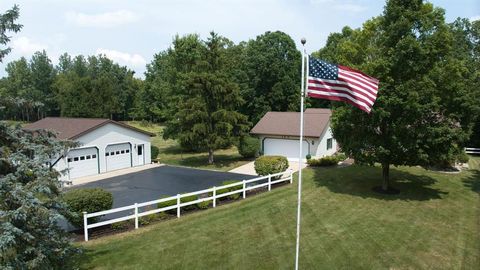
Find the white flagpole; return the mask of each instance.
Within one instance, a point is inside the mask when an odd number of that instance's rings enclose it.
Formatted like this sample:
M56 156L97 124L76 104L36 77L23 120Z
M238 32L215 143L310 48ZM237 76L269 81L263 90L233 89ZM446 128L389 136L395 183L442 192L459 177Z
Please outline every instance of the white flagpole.
M300 123L299 156L299 163L298 186L298 191L297 214L297 220L296 243L296 249L295 266L295 270L298 270L299 262L300 235L301 206L301 200L302 178L303 154L302 152L303 148L303 139L304 105L304 97L305 91L304 87L305 81L305 50L304 46L306 42L306 38L302 38L301 42L302 44L302 56L301 79L301 94Z

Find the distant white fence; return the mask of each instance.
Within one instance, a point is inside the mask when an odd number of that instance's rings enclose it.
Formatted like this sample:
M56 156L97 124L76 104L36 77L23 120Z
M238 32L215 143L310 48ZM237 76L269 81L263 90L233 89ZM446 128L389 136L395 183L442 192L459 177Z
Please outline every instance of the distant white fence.
M480 154L480 148L465 148L465 153L470 154Z
M135 220L135 229L138 229L139 225L139 218L141 217L166 211L176 209L177 214L177 218L180 218L181 212L181 207L197 204L201 202L212 200L213 207L216 207L217 199L228 196L233 194L242 193L242 196L245 200L247 191L263 187L267 187L270 192L272 185L286 181L293 182L293 170L288 170L283 172L241 181L227 185L219 186L220 187L215 186L211 188L193 192L187 193L151 201L145 202L98 212L91 213L83 212L84 224L84 233L85 241L88 241L88 230L94 228L106 225L133 219ZM134 213L129 215L113 219L102 221L96 223L88 224L88 218L92 218L125 211L134 209ZM157 204L172 200L176 200L176 204L174 205L141 212L139 212L139 208L150 206L156 206ZM181 198L191 196L196 196L202 194L207 194L207 197L197 199L197 200L181 203ZM217 195L217 190L221 190L242 185L242 188L240 189L224 193ZM253 186L252 183L268 180L267 181ZM281 179L271 180L278 177Z

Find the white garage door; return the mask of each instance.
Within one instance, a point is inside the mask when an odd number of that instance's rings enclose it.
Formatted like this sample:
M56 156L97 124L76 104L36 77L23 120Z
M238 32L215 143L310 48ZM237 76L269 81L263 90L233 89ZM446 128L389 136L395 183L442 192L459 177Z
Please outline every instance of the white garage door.
M106 170L109 171L125 168L131 167L132 162L131 161L131 147L129 143L122 144L118 144L112 145L107 146L105 154L106 160Z
M99 173L98 166L98 158L97 149L94 147L91 148L77 149L69 151L67 158L70 179L78 178L80 177L98 174Z
M264 147L264 155L279 155L287 157L290 160L294 160L298 161L299 153L299 140L278 139L270 138L266 138L263 145ZM307 141L303 141L303 156L305 157L308 153L308 149L309 149Z

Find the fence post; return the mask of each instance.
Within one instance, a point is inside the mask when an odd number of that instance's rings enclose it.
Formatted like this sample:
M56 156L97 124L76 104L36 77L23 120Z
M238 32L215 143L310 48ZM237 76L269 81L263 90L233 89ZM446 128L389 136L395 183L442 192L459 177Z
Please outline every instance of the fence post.
M134 208L135 212L135 229L138 229L138 222L139 224L138 215L138 208L137 203L133 204L135 205L135 210Z
M242 180L243 184L243 199L247 198L246 197L246 182L245 184L246 180Z
M181 203L180 198L180 194L177 194L177 218L181 217L180 216L181 209L180 205Z
M87 226L88 226L87 216L87 212L83 212L84 224L84 235L85 241L88 241L88 230Z
M268 191L271 191L271 176L269 173L268 178Z
M214 186L213 189L213 206L215 209L216 205L216 186Z

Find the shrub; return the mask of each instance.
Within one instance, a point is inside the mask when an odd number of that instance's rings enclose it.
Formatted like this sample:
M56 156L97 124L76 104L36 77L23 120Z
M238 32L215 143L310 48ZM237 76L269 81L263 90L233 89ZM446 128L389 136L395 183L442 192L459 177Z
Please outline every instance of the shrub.
M197 200L198 196L196 195L191 195L193 196L189 196L183 197L180 199L181 204L191 202ZM185 210L192 210L197 208L197 205L195 204L182 207Z
M152 215L148 215L140 217L139 218L139 225L148 225L153 222L157 220L158 220L158 216L155 214L150 214Z
M347 159L347 156L343 153L337 153L333 156L335 156L338 162L343 161Z
M172 206L177 204L177 199L173 199L171 200L170 200L158 203L157 206L158 209L167 207ZM173 209L165 211L165 213L172 214L176 214L177 212L176 208Z
M226 193L242 189L243 188L242 185L238 185L238 186L229 187L227 188L223 188L219 187L216 191L216 195L220 195ZM232 200L235 200L239 198L241 193L236 193L222 198L220 199L227 198L228 198ZM237 183L240 181L234 180L228 180L222 182L222 186L228 185L230 184Z
M241 155L246 158L250 158L257 157L259 154L260 142L258 138L256 138L248 136L245 136L240 139L238 150L240 154Z
M197 207L200 209L206 209L210 207L213 203L213 201L211 200L207 200L209 201L205 201L203 202L197 203Z
M153 146L152 144L151 149L151 159L157 159L159 154L159 148L157 146Z
M74 214L67 216L68 221L74 225L79 227L83 227L83 212L91 213L111 209L113 204L113 197L111 193L104 190L100 188L86 188L82 189L74 189L67 192L63 195L63 201L67 204L68 209ZM95 222L98 218L90 218L91 222Z
M456 158L459 163L468 163L469 159L468 153L467 155L463 150L460 154L458 154Z
M289 165L287 158L282 156L262 156L258 158L257 158L254 163L255 170L258 174L262 176L282 172L288 169Z
M330 166L337 165L338 163L338 159L334 156L329 156L318 159L313 159L307 160L307 164L310 166L314 167L321 166Z
M307 154L306 157L307 160L310 160L311 159L311 155L309 154Z
M130 221L123 221L119 222L111 224L111 229L116 230L123 230L128 228Z

